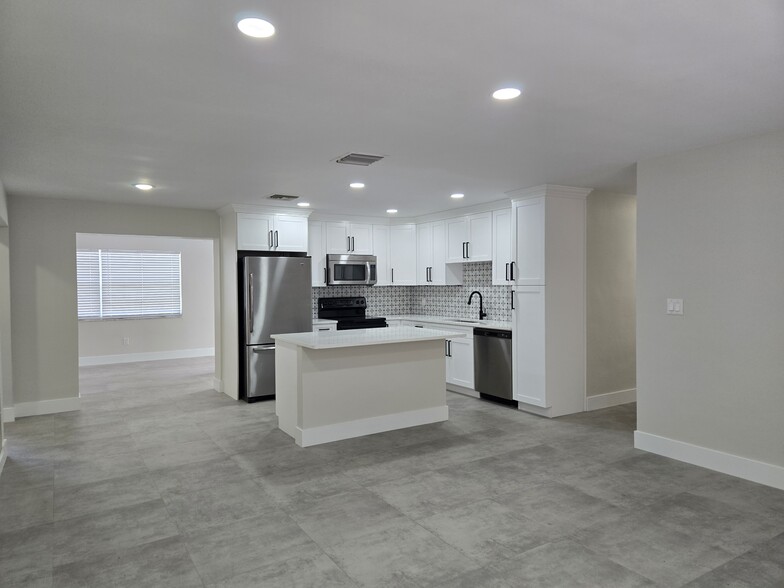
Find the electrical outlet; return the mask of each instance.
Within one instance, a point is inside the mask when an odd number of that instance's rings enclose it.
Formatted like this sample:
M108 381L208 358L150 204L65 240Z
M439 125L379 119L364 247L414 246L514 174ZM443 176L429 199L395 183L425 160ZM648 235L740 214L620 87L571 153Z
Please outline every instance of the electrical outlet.
M666 312L669 315L683 315L683 299L667 299L667 303Z
M129 346L130 344L130 337L126 336L125 335L122 339L122 345L125 346Z

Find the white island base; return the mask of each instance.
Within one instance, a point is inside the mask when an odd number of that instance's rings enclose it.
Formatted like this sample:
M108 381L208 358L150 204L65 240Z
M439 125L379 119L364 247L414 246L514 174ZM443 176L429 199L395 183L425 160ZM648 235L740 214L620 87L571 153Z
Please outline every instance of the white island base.
M279 428L292 437L299 446L304 447L391 430L448 420L448 409L446 405L444 339L462 336L461 334L406 327L381 329L276 335L276 410Z

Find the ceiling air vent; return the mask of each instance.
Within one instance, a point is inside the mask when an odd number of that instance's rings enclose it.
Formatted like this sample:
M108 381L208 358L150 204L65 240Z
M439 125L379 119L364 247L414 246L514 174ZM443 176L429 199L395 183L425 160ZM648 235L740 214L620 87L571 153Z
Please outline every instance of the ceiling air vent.
M300 198L298 197L300 196L288 195L278 194L274 194L268 197L271 199L286 201L289 201Z
M368 166L384 158L382 156L357 153L350 153L336 160L337 163L342 164Z

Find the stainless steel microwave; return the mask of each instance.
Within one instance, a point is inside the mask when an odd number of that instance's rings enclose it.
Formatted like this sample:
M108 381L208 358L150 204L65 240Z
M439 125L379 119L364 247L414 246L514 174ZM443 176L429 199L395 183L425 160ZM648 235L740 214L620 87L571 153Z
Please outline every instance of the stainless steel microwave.
M326 254L327 276L327 285L373 285L377 282L376 267L376 256L370 255L332 254Z

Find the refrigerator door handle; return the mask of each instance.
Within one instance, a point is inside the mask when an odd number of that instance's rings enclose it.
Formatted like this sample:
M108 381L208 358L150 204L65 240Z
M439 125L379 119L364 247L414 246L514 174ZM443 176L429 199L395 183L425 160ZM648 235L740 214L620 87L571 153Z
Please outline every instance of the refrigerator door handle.
M254 347L253 352L254 353L260 353L264 351L273 351L275 350L275 346L273 343L273 345Z
M253 311L254 299L254 293L253 284L254 274L250 272L249 277L250 277L248 287L248 304L249 320L250 332L253 333L254 319Z

